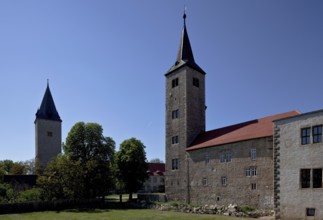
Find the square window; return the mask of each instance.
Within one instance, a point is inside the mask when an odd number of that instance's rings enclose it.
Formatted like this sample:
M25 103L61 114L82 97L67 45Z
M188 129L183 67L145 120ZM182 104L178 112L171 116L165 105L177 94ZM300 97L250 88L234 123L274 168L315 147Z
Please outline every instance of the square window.
M310 183L311 169L301 169L300 174L301 189L302 188L310 188Z
M194 77L193 78L193 84L195 87L199 87L199 79Z
M173 110L172 113L172 119L175 119L179 117L179 110L177 109L178 110Z
M302 145L309 144L310 144L310 133L311 129L309 128L302 128L301 131L301 143Z
M176 87L177 85L178 87L178 78L176 78L172 80L172 88Z
M246 176L257 176L257 168L255 167L249 167L247 168L246 168L245 172Z
M318 126L314 126L312 129L313 135L313 143L321 143L322 141L322 125Z
M52 137L53 136L53 132L48 131L47 134L48 137Z
M172 140L172 144L178 144L179 143L178 136L173 136L171 142Z
M315 216L315 208L307 208L306 211L306 216Z
M256 183L252 183L251 186L251 190L256 190L257 188L257 187Z
M220 162L222 163L227 162L231 162L232 158L232 154L231 151L223 151L225 152L221 152L220 155Z

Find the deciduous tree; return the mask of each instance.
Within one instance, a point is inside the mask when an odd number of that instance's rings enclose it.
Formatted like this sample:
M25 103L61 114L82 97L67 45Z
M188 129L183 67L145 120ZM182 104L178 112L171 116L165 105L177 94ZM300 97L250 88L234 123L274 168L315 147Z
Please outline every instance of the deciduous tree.
M129 200L132 200L132 194L137 191L141 188L144 182L148 177L147 171L148 167L146 160L145 146L141 141L134 138L129 138L131 139L126 140L121 143L119 151L115 155L115 160L116 174L118 179L122 184L127 193L129 193Z
M48 165L43 175L38 182L43 189L46 195L46 199L68 199L91 198L99 196L105 196L109 188L112 184L112 179L111 164L115 149L115 143L112 138L103 136L103 130L100 124L94 123L77 122L71 129L66 139L66 143L63 144L64 154L59 157Z

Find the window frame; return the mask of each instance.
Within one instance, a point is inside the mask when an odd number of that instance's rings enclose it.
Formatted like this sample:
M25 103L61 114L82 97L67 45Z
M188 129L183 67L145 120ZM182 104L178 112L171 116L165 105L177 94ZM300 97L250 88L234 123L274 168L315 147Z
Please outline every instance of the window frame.
M300 188L305 189L311 188L311 169L305 168L304 169L300 169Z
M208 164L210 162L210 158L209 153L205 153L204 157L205 161L205 164Z
M178 158L174 158L173 160L172 158L172 170L178 170L179 168L179 162Z
M220 163L227 163L232 161L232 152L229 150L224 151L220 152Z
M312 171L312 187L315 188L322 188L322 168L313 168ZM319 172L316 172L317 171Z
M174 135L176 136L172 136L171 139L171 144L174 145L179 143L179 139L178 135Z
M223 187L227 186L227 176L221 176L221 186Z
M177 87L179 83L179 81L178 76L176 79L175 77L172 81L172 88Z
M257 175L257 167L255 166L249 166L251 167L247 167L245 170L245 173L246 177L254 177L252 176L256 177Z
M306 216L310 216L308 217L312 216L315 216L315 212L316 212L315 208L306 208Z
M322 125L315 125L317 126L313 126L312 129L312 139L313 143L321 143L322 141Z
M301 128L301 144L304 145L310 144L311 131L311 127L303 127L305 128Z
M197 87L198 89L199 87L199 78L195 77L193 77L193 86Z
M172 113L172 119L176 119L179 118L179 110L177 109L175 110L173 110Z
M258 160L257 159L257 153L256 148L252 148L250 151L250 157L252 161Z
M203 186L207 186L208 184L208 178L207 177L203 177L202 180L202 184Z

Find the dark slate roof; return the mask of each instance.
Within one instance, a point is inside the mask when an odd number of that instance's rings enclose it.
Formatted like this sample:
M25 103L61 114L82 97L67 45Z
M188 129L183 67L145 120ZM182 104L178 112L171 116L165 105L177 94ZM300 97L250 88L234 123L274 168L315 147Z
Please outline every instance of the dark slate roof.
M297 116L301 113L298 111L291 111L266 117L245 122L213 130L205 132L199 135L193 143L185 150L189 151L203 148L219 146L220 145L242 141L253 139L273 136L273 121L293 116Z
M56 109L55 104L50 91L49 86L47 83L47 87L42 101L41 105L36 114L36 119L44 119L56 121L62 121Z
M186 14L184 12L183 20L184 18L184 25L181 38L178 52L175 64L171 67L165 75L167 76L169 74L176 70L185 66L188 66L194 69L203 74L206 74L195 62L192 50L187 32L186 25L186 21L185 23L186 18Z

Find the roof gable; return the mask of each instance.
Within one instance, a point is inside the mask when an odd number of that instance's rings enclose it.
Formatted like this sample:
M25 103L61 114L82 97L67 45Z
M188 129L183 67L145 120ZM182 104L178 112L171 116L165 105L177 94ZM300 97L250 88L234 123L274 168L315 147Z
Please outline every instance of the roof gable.
M187 147L187 151L193 150L225 144L237 142L247 140L259 138L273 136L273 121L275 120L284 118L297 115L301 113L298 111L291 111L289 112L283 113L266 117L245 122L213 130L200 134L194 141L191 146Z

